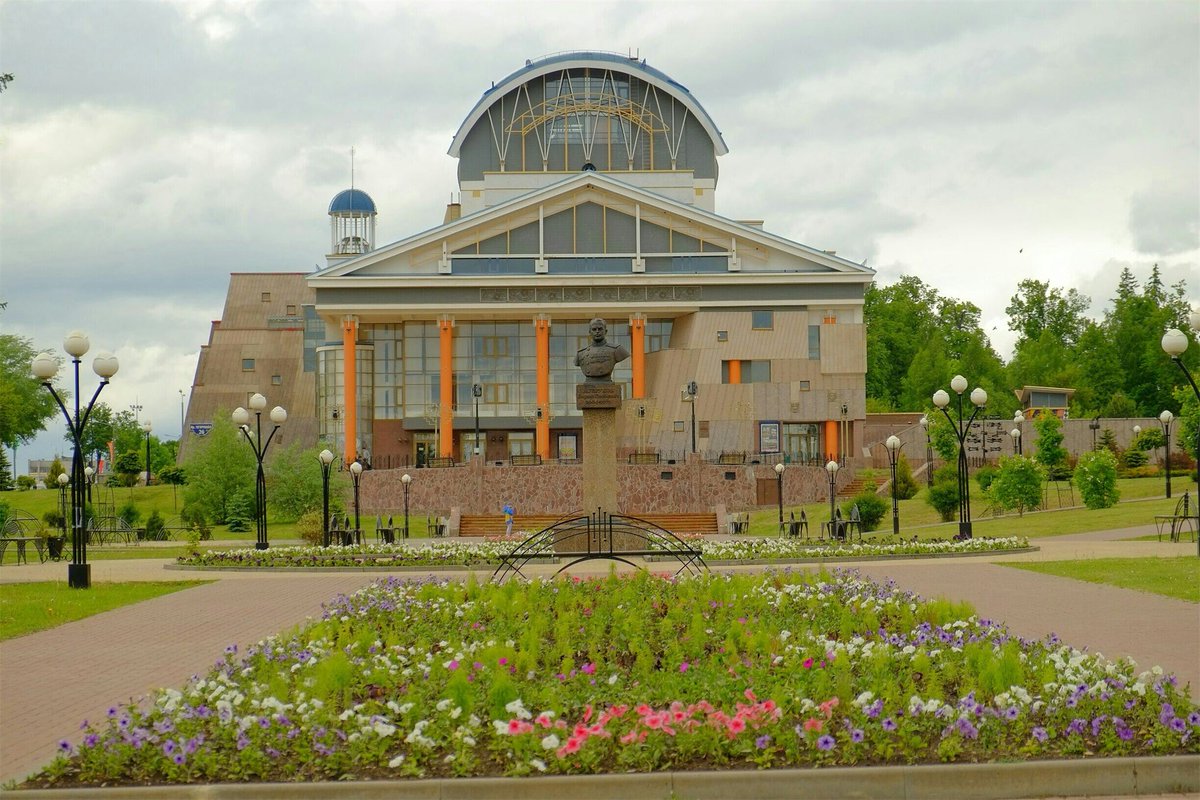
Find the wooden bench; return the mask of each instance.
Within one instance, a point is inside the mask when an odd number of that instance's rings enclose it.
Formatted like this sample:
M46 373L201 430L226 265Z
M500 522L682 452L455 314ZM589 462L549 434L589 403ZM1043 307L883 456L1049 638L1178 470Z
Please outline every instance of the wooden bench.
M1189 529L1194 540L1197 532L1195 527L1196 523L1195 516L1189 512L1189 493L1185 492L1177 503L1172 514L1164 515L1155 515L1155 521L1158 533L1159 542L1165 530L1168 534L1170 542L1177 542L1185 526Z

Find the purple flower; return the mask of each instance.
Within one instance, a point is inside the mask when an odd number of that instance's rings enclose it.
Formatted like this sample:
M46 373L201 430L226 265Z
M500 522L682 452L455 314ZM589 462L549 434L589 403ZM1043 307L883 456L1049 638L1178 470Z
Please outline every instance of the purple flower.
M1163 703L1160 710L1159 719L1160 723L1164 725L1169 725L1171 720L1175 717L1175 713L1173 707L1170 703Z
M59 750L64 753L68 754L72 753L73 748L69 741L65 740L59 740L58 746Z
M765 734L755 739L755 745L757 749L762 750L767 748L771 741L771 736Z
M882 728L887 731L891 732L896 730L898 726L897 725L893 718L889 717L884 719L882 723Z
M163 744L162 749L164 755L171 756L175 752L176 748L175 742L172 740L168 740Z
M1019 717L1019 711L1016 706L1012 706L1005 710L1004 715L1005 719L1010 721L1015 720Z
M955 727L961 735L969 739L975 739L978 735L978 730L967 718L960 718L956 723Z
M1169 725L1172 730L1178 733L1182 733L1185 732L1187 727L1185 722L1182 718L1176 717L1170 721Z
M818 738L817 743L818 750L827 751L832 750L835 746L835 741L833 737L827 734L825 734Z
M1188 715L1187 722L1194 727L1200 727L1200 711L1193 711Z
M180 765L184 764L186 760L186 756L181 752L177 752L172 759L176 765Z
M1118 735L1121 740L1126 741L1132 740L1134 736L1132 729L1128 727L1119 727L1117 730Z
M864 730L856 728L852 730L850 735L851 741L855 743L859 743L863 741L865 737Z
M97 745L99 738L97 734L92 733L85 736L83 742L84 746L89 747L93 747Z
M864 710L869 718L877 718L883 709L883 703L882 699L878 699Z
M1039 726L1033 728L1032 733L1033 738L1039 742L1046 742L1049 737L1045 728Z

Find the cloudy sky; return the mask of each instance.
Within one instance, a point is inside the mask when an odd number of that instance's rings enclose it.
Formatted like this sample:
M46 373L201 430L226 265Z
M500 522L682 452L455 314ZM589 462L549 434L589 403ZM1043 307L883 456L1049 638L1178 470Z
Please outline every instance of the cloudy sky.
M1200 303L1200 6L1194 2L586 2L295 2L3 0L0 4L0 71L16 78L0 96L0 289L0 331L31 337L38 348L59 348L68 328L87 330L94 348L117 352L121 371L102 397L118 410L138 402L164 439L179 436L180 390L190 388L198 352L222 307L230 271L309 271L324 260L329 198L349 184L349 149L356 147L356 185L371 193L380 209L379 240L387 243L439 223L455 184L455 161L445 154L453 133L484 89L537 56L579 48L636 53L689 88L719 125L731 152L721 160L716 211L732 218L763 218L771 231L867 264L884 284L913 273L946 294L978 304L997 350L1008 359L1013 342L1003 311L1019 280L1032 277L1085 292L1101 315L1125 265L1143 280L1156 262L1168 283L1186 278L1192 303ZM19 462L63 450L61 425L18 453Z

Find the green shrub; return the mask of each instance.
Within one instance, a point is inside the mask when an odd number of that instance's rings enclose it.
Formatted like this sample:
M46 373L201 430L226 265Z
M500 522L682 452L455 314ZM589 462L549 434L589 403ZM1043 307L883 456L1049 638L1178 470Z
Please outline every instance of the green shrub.
M250 522L256 519L254 501L250 494L246 492L242 492L235 495L229 503L226 521L228 530L232 532L245 532L250 530Z
M0 500L0 531L2 531L5 524L11 514L11 510L8 501Z
M843 504L842 508L843 518L849 519L853 505L858 505L861 525L863 531L872 531L877 529L879 524L887 510L887 503L883 498L871 491L864 491Z
M977 470L975 474L975 478L982 490L986 493L991 485L998 472L997 468L990 465L985 465Z
M308 545L319 546L324 545L324 530L323 515L321 509L313 509L301 515L296 524L299 535Z
M957 462L953 460L938 467L934 472L934 484L949 482L953 484L957 484Z
M189 531L196 531L198 534L198 540L211 540L211 530L205 513L203 508L194 504L184 506L180 513L181 520L188 526Z
M954 519L959 507L958 489L957 482L943 481L935 482L928 492L926 500L939 514L942 521L947 522Z
M36 486L36 481L32 476L26 475L21 475L16 478L16 486L19 491L26 491L34 489Z
M66 518L60 510L56 509L51 509L43 514L42 519L46 526L52 528L61 530L65 528Z
M1079 489L1082 500L1089 509L1098 509L1111 507L1119 501L1120 495L1116 485L1116 459L1109 450L1098 450L1082 454L1074 473L1074 480Z
M899 499L911 499L919 492L920 488L913 476L911 467L903 453L900 453L897 462L896 483L896 494Z
M1131 448L1123 452L1121 458L1121 462L1126 469L1131 470L1146 466L1148 459L1147 454L1143 451Z
M165 539L165 522L158 510L154 510L147 519L145 527L145 538L148 540L160 540Z
M1038 507L1041 502L1045 471L1035 460L1018 455L1010 457L1001 457L999 468L990 484L988 493L996 503L1006 510L1016 510L1023 515L1024 510Z
M118 517L131 527L135 527L141 518L141 512L137 507L133 500L128 500L117 512Z

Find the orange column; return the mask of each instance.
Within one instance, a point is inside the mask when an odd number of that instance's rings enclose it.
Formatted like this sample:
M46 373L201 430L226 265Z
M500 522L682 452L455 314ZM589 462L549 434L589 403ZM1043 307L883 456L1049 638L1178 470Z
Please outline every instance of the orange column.
M550 317L540 314L534 321L536 337L536 396L537 406L543 415L536 422L535 433L537 454L544 459L550 459L549 418L549 347Z
M730 360L728 363L728 382L732 385L737 385L741 383L741 360Z
M645 347L644 343L645 325L645 317L641 314L635 314L630 318L631 342L632 399L645 399Z
M357 397L356 344L358 322L356 317L344 317L342 324L343 346L343 384L344 388L343 403L344 436L343 451L345 462L350 465L357 457L356 447Z
M453 412L454 408L453 385L453 335L454 319L449 316L439 317L440 351L439 366L440 408L439 431L439 457L452 457L454 444L453 437Z
M839 450L838 443L838 420L826 420L825 425L826 451L826 456L827 460L837 460Z

